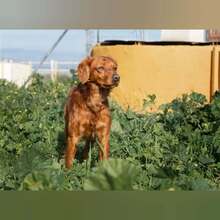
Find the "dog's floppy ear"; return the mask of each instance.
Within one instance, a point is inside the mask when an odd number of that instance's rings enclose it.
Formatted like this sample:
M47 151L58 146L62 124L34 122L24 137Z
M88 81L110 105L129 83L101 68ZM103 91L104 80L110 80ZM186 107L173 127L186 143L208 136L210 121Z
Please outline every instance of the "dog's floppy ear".
M86 83L89 79L90 75L90 66L92 59L91 57L88 57L85 59L78 65L77 72L79 80L82 84Z

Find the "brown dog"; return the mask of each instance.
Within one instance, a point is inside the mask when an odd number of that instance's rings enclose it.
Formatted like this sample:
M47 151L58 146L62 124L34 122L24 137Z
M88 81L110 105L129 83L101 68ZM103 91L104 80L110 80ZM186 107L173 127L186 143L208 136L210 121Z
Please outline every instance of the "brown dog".
M80 84L76 87L71 89L69 95L65 108L65 127L67 147L65 154L65 163L67 168L72 167L72 162L75 156L77 148L76 145L81 138L85 138L86 144L83 153L84 159L88 159L88 152L91 145L97 136L100 145L99 154L99 160L106 159L109 157L109 142L111 121L111 117L107 98L112 88L119 85L120 78L117 72L117 63L112 58L101 56L99 57L88 57L79 64L77 71Z

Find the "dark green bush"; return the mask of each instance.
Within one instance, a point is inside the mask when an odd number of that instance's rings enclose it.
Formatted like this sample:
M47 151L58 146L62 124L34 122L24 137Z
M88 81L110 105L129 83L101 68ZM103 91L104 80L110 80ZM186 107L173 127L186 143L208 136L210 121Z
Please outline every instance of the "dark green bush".
M69 88L76 81L67 81L52 83L38 75L33 78L33 83L27 88L18 88L14 84L1 80L0 85L0 190L7 190L124 190L219 190L220 158L220 93L216 92L212 102L208 105L204 95L194 93L177 98L170 103L163 105L158 113L137 114L129 109L125 111L115 103L111 101L112 123L110 146L111 160L98 164L96 147L92 148L88 161L80 162L80 154L83 142L79 144L77 157L71 170L65 170L62 156L65 145L64 132L63 108ZM155 100L155 96L149 96L149 99L144 100L144 108Z

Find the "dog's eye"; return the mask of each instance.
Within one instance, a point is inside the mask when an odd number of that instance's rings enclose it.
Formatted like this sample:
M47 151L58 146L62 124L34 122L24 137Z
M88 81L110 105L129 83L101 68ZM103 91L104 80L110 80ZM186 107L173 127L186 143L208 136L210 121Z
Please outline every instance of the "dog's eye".
M97 70L99 72L104 72L105 68L104 70L104 67L98 67Z

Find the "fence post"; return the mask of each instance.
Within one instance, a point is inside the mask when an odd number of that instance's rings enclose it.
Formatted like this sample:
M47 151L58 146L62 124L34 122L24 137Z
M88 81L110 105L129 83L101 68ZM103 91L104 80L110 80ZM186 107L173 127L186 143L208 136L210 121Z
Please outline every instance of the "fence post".
M58 61L55 61L54 66L55 64L55 81L59 80L58 79Z
M32 70L33 68L32 61L29 61L28 64L31 68Z
M9 62L9 68L10 80L11 82L15 82L14 77L15 77L13 73L13 60L10 59Z
M50 72L52 82L54 78L53 74L54 72L54 62L52 59L50 62Z
M58 69L58 62L53 60L51 60L50 63L51 76L51 80L54 82L57 81Z
M1 67L0 72L0 79L1 79L5 78L3 76L3 59L0 63Z

